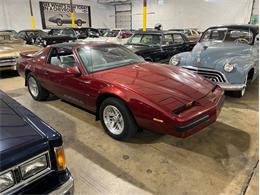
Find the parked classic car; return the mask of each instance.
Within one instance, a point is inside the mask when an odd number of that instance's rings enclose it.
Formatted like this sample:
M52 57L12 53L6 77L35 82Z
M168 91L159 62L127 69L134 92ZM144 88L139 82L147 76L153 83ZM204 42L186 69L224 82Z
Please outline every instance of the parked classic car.
M171 64L181 66L206 77L217 83L226 91L233 91L233 95L237 97L242 97L245 93L247 83L256 79L258 75L259 54L258 53L259 49L258 26L250 25L225 25L223 26L215 26L208 29L204 32L200 40L191 52L187 52L178 54L173 57L170 62Z
M28 110L0 90L0 110L1 120L0 127L1 131L0 136L0 154L1 158L0 169L0 194L73 194L74 185L72 176L66 166L64 151L62 146L63 142L60 134Z
M170 58L175 54L186 51L191 51L194 46L197 43L189 41L185 35L181 33L175 32L165 31L146 31L148 32L139 31L134 34L129 40L126 45L128 49L132 50L134 52L138 55L143 57L146 61L166 63L169 63Z
M71 16L68 12L68 14L57 14L49 18L48 21L51 22L55 23L59 26L62 26L64 24L71 24L72 22ZM87 22L83 20L85 19L80 18L76 13L75 15L75 23L78 24L76 25L80 27L83 26L81 25L86 23Z
M123 44L127 43L128 39L132 36L133 33L129 30L115 29L114 30L108 31L104 33L102 37L96 38L88 38L84 40L87 41L94 41L109 42L114 43Z
M180 32L186 35L188 39L188 40L193 41L197 41L199 40L201 35L199 31L198 30L194 28L189 28L191 29L171 29L168 31L173 31Z
M168 65L148 63L125 47L118 44L95 42L90 42L86 43L66 43L53 45L46 48L40 53L26 57L27 54L21 56L25 57L18 60L17 67L20 74L25 77L25 82L32 97L36 100L46 100L50 92L65 100L79 106L96 113L96 120L100 119L103 126L107 133L114 138L119 140L128 138L134 136L139 128L147 129L180 137L186 137L202 129L215 121L219 113L223 103L223 91L219 86L204 78L194 74L184 69Z
M32 44L39 45L45 47L48 45L54 44L57 43L61 43L65 42L74 41L77 39L76 35L73 30L72 34L73 33L71 36L68 31L67 35L66 32L66 31L59 32L62 30L58 29L57 32L55 30L51 30L51 34L50 32L49 34L41 30L34 30L30 29L28 30L23 30L18 33L18 35L21 39L25 40L27 44Z
M17 34L12 32L6 31L1 31L0 34L0 71L9 70L15 70L16 68L15 64L20 52L25 51L37 51L41 49L41 47L28 45L25 44L24 41L16 36Z

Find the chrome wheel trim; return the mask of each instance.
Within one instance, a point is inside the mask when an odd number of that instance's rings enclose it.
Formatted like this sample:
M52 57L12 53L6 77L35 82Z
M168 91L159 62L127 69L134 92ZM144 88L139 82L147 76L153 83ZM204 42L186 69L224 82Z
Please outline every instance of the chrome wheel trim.
M122 115L118 108L112 105L108 105L104 108L103 113L103 119L104 123L109 131L113 134L115 135L119 135L123 132L124 128L124 120Z
M32 77L30 77L28 81L29 91L30 89L31 94L35 97L37 97L39 93L38 85L37 84L36 80Z

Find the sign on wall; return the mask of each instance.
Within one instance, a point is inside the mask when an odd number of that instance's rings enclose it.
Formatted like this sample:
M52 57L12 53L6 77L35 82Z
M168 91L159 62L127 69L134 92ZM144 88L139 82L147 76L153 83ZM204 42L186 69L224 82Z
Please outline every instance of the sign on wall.
M70 4L59 3L51 2L39 2L40 4L40 9L43 29L55 28L60 27L58 28L71 27L72 21L70 12L71 8ZM73 8L75 17L75 23L76 27L91 27L91 23L90 6L73 4Z

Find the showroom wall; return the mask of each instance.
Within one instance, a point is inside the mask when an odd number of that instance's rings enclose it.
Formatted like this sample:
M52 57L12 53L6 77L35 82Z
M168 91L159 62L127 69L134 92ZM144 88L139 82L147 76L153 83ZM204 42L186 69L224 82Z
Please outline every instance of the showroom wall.
M203 30L209 26L221 24L234 24L249 23L251 13L253 0L148 0L147 11L149 14L147 18L147 26L153 28L156 23L161 23L164 29L174 28L193 27ZM140 28L142 25L142 15L140 15L142 12L142 0L133 0L133 15L132 20L133 28L136 29Z
M31 29L31 23L30 10L28 0L0 0L0 16L1 20L0 25L0 29L13 29L17 30L26 29ZM96 0L74 0L75 4L90 5L91 7L91 19L93 27L106 27L113 28L115 25L115 20L113 16L114 12L114 6L106 6L96 3ZM54 2L69 3L69 0L33 0L32 2L34 14L36 22L36 28L41 29L42 27L41 17L40 13L39 2L42 1Z

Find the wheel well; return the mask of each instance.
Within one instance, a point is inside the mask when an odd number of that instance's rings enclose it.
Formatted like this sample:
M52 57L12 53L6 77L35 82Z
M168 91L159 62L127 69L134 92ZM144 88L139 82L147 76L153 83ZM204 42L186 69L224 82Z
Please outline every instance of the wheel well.
M248 80L252 80L254 75L254 68L250 69L250 70L248 74Z
M105 93L107 94L103 94L97 98L96 105L96 120L99 120L99 110L102 102L106 99L112 97L116 98L120 100L125 103L126 107L129 109L125 101L126 100L124 100L121 98L113 94Z
M31 71L30 70L26 70L25 73L25 86L27 86L27 76Z

